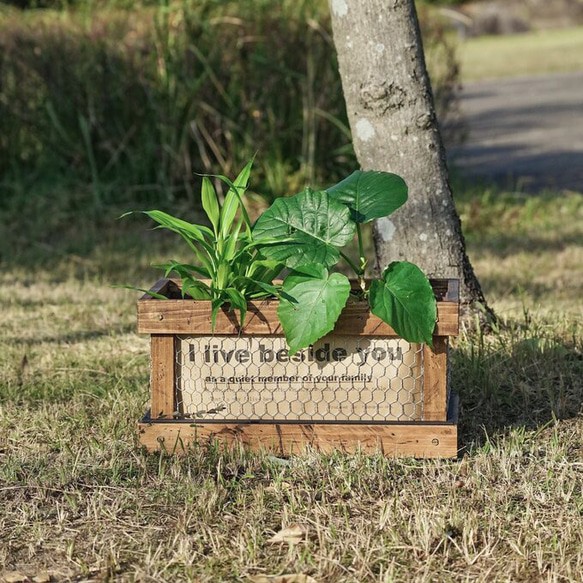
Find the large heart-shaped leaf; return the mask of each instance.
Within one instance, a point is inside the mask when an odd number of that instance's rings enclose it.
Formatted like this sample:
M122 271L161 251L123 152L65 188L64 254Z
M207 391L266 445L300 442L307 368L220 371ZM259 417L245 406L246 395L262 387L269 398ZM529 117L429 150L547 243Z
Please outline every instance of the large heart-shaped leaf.
M327 270L321 265L312 264L300 267L289 274L283 284L283 291L295 301L281 301L278 310L278 316L282 325L291 354L314 343L332 330L338 318L348 299L350 291L350 283L347 277L339 273L328 274Z
M432 346L432 336L436 322L437 310L435 297L429 281L423 272L414 264L406 262L392 262L383 274L382 279L373 281L370 291L371 312L390 325L400 337L410 342L426 343Z
M376 171L363 171L357 170L339 183L327 189L331 197L348 206L351 211L351 218L357 223L365 223L375 219L385 217L391 214L406 202L408 194L407 186L404 180L397 175L391 173Z
M277 199L269 209L263 213L254 227L253 234L255 239L267 238L271 239L284 238L284 242L261 246L261 254L267 258L276 260L291 268L310 263L315 263L329 267L338 262L339 258L338 247L344 246L353 238L355 231L355 224L350 218L349 208L331 199L326 192L307 189L293 197Z

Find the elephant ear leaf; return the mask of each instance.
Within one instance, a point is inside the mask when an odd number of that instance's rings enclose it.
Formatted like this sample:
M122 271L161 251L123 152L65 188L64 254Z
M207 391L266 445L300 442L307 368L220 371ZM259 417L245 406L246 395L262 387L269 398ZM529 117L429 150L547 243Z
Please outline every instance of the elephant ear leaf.
M435 297L429 281L423 272L414 264L406 262L392 262L384 272L381 280L376 280L372 283L370 291L371 312L380 318L391 326L399 336L410 342L425 343L432 347L432 338L437 316L437 309Z
M255 225L253 232L256 242L260 244L262 238L270 242L260 246L260 251L263 256L283 263L290 268L313 263L329 267L338 262L340 254L338 248L344 246L354 237L356 225L350 218L350 211L346 206L330 198L326 192L307 189L293 197L277 199L269 209L263 213Z
M377 171L364 171L358 170L337 184L326 190L332 198L348 206L351 212L351 218L358 223L365 223L375 219L382 218L390 215L407 201L408 189L404 180L396 174Z
M350 293L350 283L347 277L339 273L329 274L323 266L313 264L300 267L289 274L283 284L283 291L290 299L289 301L281 300L278 309L278 315L284 331L291 355L317 341L331 331L347 301Z

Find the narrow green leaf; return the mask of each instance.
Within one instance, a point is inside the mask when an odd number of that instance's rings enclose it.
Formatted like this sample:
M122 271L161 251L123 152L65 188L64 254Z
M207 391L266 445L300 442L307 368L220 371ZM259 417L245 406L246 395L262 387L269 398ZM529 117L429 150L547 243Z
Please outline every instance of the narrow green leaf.
M396 174L386 172L357 170L339 183L326 190L332 198L348 206L351 211L351 217L355 222L363 223L390 215L407 201L408 189L404 180Z
M209 260L187 237L183 236L183 238L187 243L197 258L203 265L205 269L210 275L208 276L212 278L215 271L216 260L212 259Z
M248 233L251 234L251 222L247 211L242 199L240 192L243 189L234 185L230 179L223 175L205 174L201 174L201 176L212 177L216 178L222 181L228 185L231 190L233 190L239 201L242 213Z
M309 263L315 263L330 267L339 261L339 248L347 244L354 236L356 225L350 218L350 211L345 205L331 199L325 191L318 192L307 189L293 197L277 199L269 209L263 213L255 225L253 232L255 238L267 238L271 239L286 238L286 243L276 243L260 247L260 252L264 257L285 263L290 268Z
M281 297L280 289L276 286L260 281L249 278L249 281L255 286L259 288L266 293L275 297Z
M258 259L254 261L249 266L246 276L250 277L254 277L257 279L264 279L256 275L265 271L281 271L284 266L280 262L273 260L268 260Z
M182 290L181 288L183 299L187 294L195 300L212 300L212 291L204 282L188 277L182 279Z
M242 328L244 325L247 309L247 300L240 291L234 288L226 288L225 292L229 298L232 308L240 310L240 324Z
M222 290L226 288L229 282L229 277L231 272L229 263L221 263L218 268L217 272L216 285L217 289Z
M211 321L211 329L213 333L216 326L216 319L218 312L221 307L225 302L224 298L217 298L212 300Z
M121 288L140 292L145 293L156 299L167 300L168 298L162 294L146 289L127 285L112 285L111 288Z
M259 260L255 259L247 268L245 272L246 276L255 280L270 284L275 279L279 276L284 268L282 263L272 260Z
M229 188L221 212L221 234L224 238L228 233L233 222L240 204L242 204L241 196L245 191L247 187L250 175L251 169L253 165L255 156L246 165L237 177L233 183L234 188Z
M247 295L255 294L254 288L258 288L269 295L276 297L280 297L280 291L279 287L268 283L245 276L239 276L233 279L232 284L242 290Z
M172 260L164 264L152 264L151 267L164 270L165 272L165 277L168 277L171 272L175 271L178 276L182 278L184 273L190 274L195 273L205 278L210 278L210 275L206 269L194 265L182 263Z
M212 231L204 226L191 224L186 221L179 219L161 211L155 210L150 211L135 211L146 215L159 224L159 228L166 228L181 235L199 260L211 274L214 270L214 265L216 265L217 261L213 247L209 245L205 237L206 234L212 242L214 235ZM193 244L193 240L200 244L206 252L206 256ZM133 213L133 210L128 213L124 213L120 218Z
M195 242L196 243L201 246L206 253L206 255L210 261L216 264L218 258L214 240L210 243L206 242L206 240L197 240L190 236L190 235L179 229L170 228L160 225L159 225L152 230L163 229L168 229L182 236L182 237L193 250L197 248L193 246Z
M181 232L187 234L197 241L202 242L206 242L205 235L212 239L214 236L213 232L206 226L193 224L158 210L151 210L149 211L130 211L120 216L122 218L130 214L139 213L146 215L163 227L177 232Z
M220 215L220 209L218 199L214 188L211 181L207 177L203 177L202 184L202 191L201 193L202 205L214 229L215 234L218 234Z
M350 283L347 277L339 273L328 274L327 270L320 265L310 265L291 272L284 281L283 289L294 301L282 301L278 308L278 315L282 325L291 354L314 343L332 330L338 318L348 299L350 292Z
M416 265L406 262L392 262L383 274L382 279L373 281L370 291L371 312L390 325L400 337L410 342L421 343L425 342L432 347L432 338L437 316L437 309L435 297L429 281L425 275Z
M239 233L242 225L243 219L241 217L232 233L227 233L225 237L225 246L223 252L221 256L221 261L232 261L234 257L235 253L236 246L239 241Z

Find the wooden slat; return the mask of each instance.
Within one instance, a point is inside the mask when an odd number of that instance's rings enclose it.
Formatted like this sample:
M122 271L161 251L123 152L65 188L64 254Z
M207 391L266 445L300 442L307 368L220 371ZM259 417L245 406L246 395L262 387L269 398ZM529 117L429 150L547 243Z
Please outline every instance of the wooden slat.
M149 451L164 450L170 453L182 453L196 441L202 443L217 439L228 446L240 443L251 449L273 452L282 455L301 453L308 445L322 452L337 450L353 453L359 449L371 453L379 451L388 456L428 458L449 458L457 456L457 426L448 424L429 424L410 425L404 424L376 425L320 424L201 424L189 422L173 423L138 423L140 441Z
M459 302L459 279L429 279L430 283L437 301L454 302ZM175 297L179 300L179 293L182 283L180 278L163 278L156 283L152 289L154 291L158 291L157 288L167 283L171 284L167 289L171 292L169 297ZM356 280L350 280L352 290L356 291L360 290L360 283ZM367 290L372 280L366 278L365 283ZM201 279L202 282L210 286L211 280L205 279ZM283 283L282 279L277 279L272 283L277 284Z
M150 384L151 392L151 409L153 418L171 417L174 411L175 362L174 336L168 335L155 334L151 336L151 380Z
M459 279L430 279L431 284L437 301L454 302L459 302Z
M432 350L428 345L423 345L423 417L424 421L445 421L447 414L447 369L448 347L448 337L435 337L433 340L434 346Z
M158 293L158 294L167 295L167 292L170 286L173 285L173 281L169 279L164 278L157 281L149 290L149 292ZM149 293L145 293L140 299L139 301L151 300L156 299Z
M187 300L146 300L138 302L138 332L153 334L212 334L210 302ZM367 303L350 300L336 324L333 334L342 335L362 335L396 337L397 335L391 327L371 313ZM270 300L261 302L250 302L243 334L252 335L282 335L283 333L277 314L278 300ZM435 331L435 335L444 336L457 335L459 327L458 311L460 306L454 302L438 302L438 320ZM239 334L239 327L237 317L234 312L229 312L226 308L218 312L214 334Z
M138 302L138 332L153 334L212 334L210 302L179 299L181 282L179 279L161 279L151 288L160 293L167 293L171 300L158 300L146 295ZM397 336L392 328L375 316L371 314L367 303L350 300L335 327L334 334L347 335ZM438 303L438 320L434 334L442 336L457 335L459 330L458 280L431 280ZM277 315L278 300L267 300L260 302L250 302L246 325L242 333L249 335L283 334ZM240 334L236 316L225 307L218 313L214 334Z

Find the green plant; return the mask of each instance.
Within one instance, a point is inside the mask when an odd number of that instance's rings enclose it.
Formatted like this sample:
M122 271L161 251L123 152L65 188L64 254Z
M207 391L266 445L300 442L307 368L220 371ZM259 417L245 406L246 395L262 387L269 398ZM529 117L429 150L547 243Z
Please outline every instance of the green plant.
M182 278L182 295L198 300L210 300L212 304L212 315L213 327L219 310L226 302L241 313L241 325L244 324L248 300L281 295L280 287L271 283L284 267L279 261L262 258L252 232L252 225L241 197L246 190L253 161L252 159L233 182L222 176L218 177L229 185L229 189L222 205L218 201L217 194L209 177L204 176L202 180L201 201L212 228L193 224L158 210L141 211L159 224L157 228L168 229L180 235L190 247L200 265L185 264L175 261L153 266L164 270L166 276L173 272ZM260 243L265 246L269 241L265 237ZM158 298L166 298L155 293ZM131 211L120 218L129 215Z
M182 294L194 299L211 301L213 326L219 309L226 304L239 311L243 327L248 300L276 297L280 299L278 313L291 354L314 343L332 330L351 294L358 300L369 301L372 312L390 325L400 336L409 341L431 343L436 319L436 303L429 280L418 267L408 262L394 262L367 288L364 276L367 260L364 254L361 225L390 214L407 201L407 186L401 177L389 173L356 171L339 183L325 190L317 191L308 188L292 197L277 199L252 226L242 198L247 186L253 161L249 161L233 183L222 175L216 177L228 184L229 190L221 206L209 177L203 177L201 199L211 227L195 225L156 210L143 211L162 228L170 229L183 237L194 253L201 266L172 262L158 266L168 275L175 271L182 279ZM355 272L361 285L353 291L349 280L344 274L327 271L344 259ZM341 250L357 235L359 244L359 265L354 264ZM281 285L273 281L285 268L290 270Z

